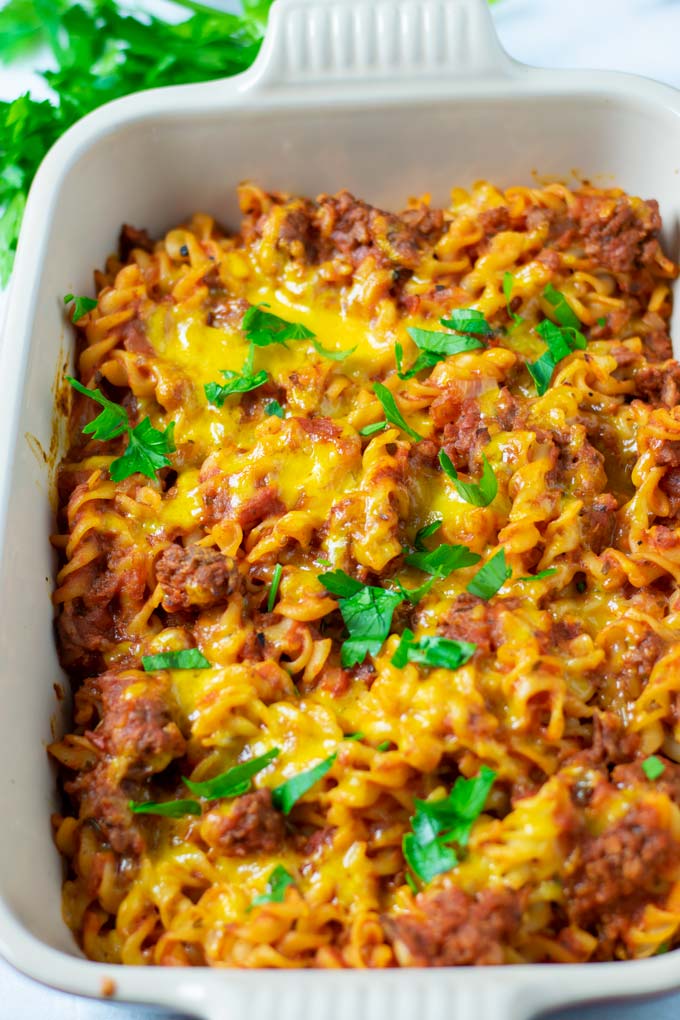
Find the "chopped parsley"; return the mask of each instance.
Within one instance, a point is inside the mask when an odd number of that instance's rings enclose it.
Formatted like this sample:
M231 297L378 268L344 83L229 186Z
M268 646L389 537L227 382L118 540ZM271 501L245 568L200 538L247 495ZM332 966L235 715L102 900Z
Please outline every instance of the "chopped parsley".
M342 598L348 598L360 592L364 587L361 582L353 578L340 569L335 570L335 571L318 576L318 580L322 582L325 588L332 594Z
M479 507L487 507L495 498L498 491L498 482L494 472L485 455L482 455L483 469L479 483L468 483L461 481L455 468L446 452L442 449L439 453L439 462L446 475L452 482L460 497L466 502Z
M360 741L365 738L365 734L360 731L344 735L343 739L349 741Z
M493 333L493 329L480 311L470 308L453 309L449 314L449 318L443 318L439 321L446 327L465 334L490 335Z
M249 908L250 911L254 907L270 903L280 903L284 901L286 889L290 886L295 884L295 880L282 865L277 865L271 873L267 882L265 893L255 896Z
M604 328L607 324L607 320L605 316L601 316L596 320L597 324L600 328Z
M166 669L203 669L210 668L210 663L198 648L165 652L153 655L142 656L143 669L148 672Z
M403 349L400 343L395 343L395 358L397 365L397 375L403 380L410 379L423 369L432 367L449 356L477 349L484 346L480 340L470 335L459 335L415 327L407 327L407 332L421 352L409 370L403 369ZM463 323L469 322L469 315L473 315L474 322L480 322L473 310L463 309L451 314L461 314ZM479 330L457 327L453 327L466 334L487 331L484 327L488 326L481 315L481 322L485 324ZM441 319L440 324L450 327L452 320Z
M163 802L138 802L131 800L128 804L130 810L135 814L149 814L172 818L179 818L189 815L200 815L202 811L201 805L196 801L188 799Z
M221 370L220 374L227 380L224 384L210 382L204 385L205 395L209 403L221 408L228 396L251 391L261 386L268 381L269 375L264 369L254 374L254 347L251 342L241 373L230 370Z
M198 782L183 778L183 782L189 789L193 793L208 800L236 797L248 792L253 777L268 766L280 753L279 748L274 748L259 756L237 765L223 773L209 780Z
M650 781L654 781L660 777L665 770L665 765L657 756L653 755L643 761L641 766L645 775Z
M284 814L289 814L294 804L330 771L338 755L333 754L309 770L292 777L272 790L272 799L274 806Z
M350 636L342 644L341 664L348 668L363 662L367 654L374 656L379 653L390 631L394 609L404 601L405 595L378 587L365 586L339 569L332 573L319 575L319 579L329 592L338 597L338 606Z
M267 601L267 611L271 613L274 607L282 575L282 566L277 563L274 569L272 577L272 581Z
M441 578L449 576L455 570L476 564L482 558L477 554L471 551L467 546L443 544L431 551L420 551L409 554L405 557L405 561L408 565Z
M376 750L381 753L388 751L390 747L391 741L387 740L377 745Z
M482 599L487 600L497 593L504 583L511 577L512 569L506 564L505 551L502 547L482 566L467 586L468 592Z
M318 354L321 356L334 361L343 361L356 351L356 346L347 350L333 350L326 348L319 342L315 339L311 339L312 345Z
M473 825L483 810L490 790L496 777L496 772L483 765L477 777L472 779L458 778L447 797L433 801L414 800L415 814L411 819L412 831L404 836L403 843L404 856L413 873L422 881L428 883L439 874L449 871L459 863L459 854L452 844L459 848L466 848Z
M391 663L401 669L409 662L435 667L440 667L454 670L465 664L472 656L476 649L476 644L435 636L424 636L416 640L412 631L407 628L402 633L399 645L392 657Z
M67 380L74 389L101 405L104 410L82 429L85 434L91 434L95 440L107 441L128 433L128 445L121 457L114 459L109 468L110 476L115 483L138 472L154 479L158 470L171 464L167 454L176 451L173 440L174 422L170 422L165 430L161 431L152 426L148 416L134 428L129 424L128 415L124 408L107 399L98 389L89 389L68 375Z
M276 400L271 400L265 404L264 409L266 415L271 416L275 416L283 419L285 414L284 409L280 403Z
M559 324L563 327L569 327L579 330L581 325L579 318L574 312L568 303L564 295L549 283L543 291L543 295L546 300L553 308L553 313Z
M414 548L418 551L425 551L424 539L430 537L440 529L443 523L443 519L439 518L418 530L414 538Z
M407 424L398 408L394 397L387 387L377 381L373 387L374 392L382 405L387 421L404 431L415 443L421 441L423 437L421 436Z
M381 421L379 422L370 424L359 430L359 435L367 437L376 434L384 430L387 426L387 421Z
M506 303L506 307L508 314L514 321L517 325L523 321L522 316L512 311L511 304L511 297L514 286L514 276L507 270L503 275L502 288Z
M303 324L287 321L261 307L252 306L245 312L241 322L241 327L249 343L257 347L264 347L273 344L284 344L289 340L311 339L315 338L315 334Z
M576 349L585 349L587 345L586 339L577 327L569 326L558 326L546 318L535 329L547 345L548 349L536 362L527 362L527 368L535 382L537 394L542 397L549 387L554 370L558 363Z
M64 296L64 304L74 303L72 318L73 323L78 321L91 311L96 308L98 303L96 299L80 296L75 296L70 293Z
M545 579L554 575L557 573L557 568L553 567L541 571L534 575L523 576L518 579L521 581L528 582Z

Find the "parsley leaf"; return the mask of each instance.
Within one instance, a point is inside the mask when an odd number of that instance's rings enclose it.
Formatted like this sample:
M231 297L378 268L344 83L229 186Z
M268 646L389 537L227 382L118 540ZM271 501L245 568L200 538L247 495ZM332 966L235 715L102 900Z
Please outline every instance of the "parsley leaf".
M366 426L359 430L360 435L368 437L383 431L387 426L387 421L380 421L382 422L373 423Z
M131 811L135 814L148 814L174 818L179 818L189 815L200 815L202 811L201 805L196 801L188 799L163 802L138 802L131 800L128 805Z
M408 565L442 578L448 576L455 570L476 564L482 558L477 554L471 551L467 546L442 544L432 551L415 552L406 556L405 561Z
M212 779L200 782L196 782L183 778L184 783L192 793L209 800L237 797L247 792L250 787L252 777L267 767L280 753L278 748L274 748L259 756L237 765Z
M319 763L310 770L297 774L272 790L272 800L276 808L284 814L289 814L295 803L303 796L319 781L323 778L332 767L338 755L334 754Z
M392 657L391 663L401 669L409 662L435 667L457 669L470 659L476 650L476 645L468 642L454 640L436 636L425 636L415 640L412 630L406 628L402 634L399 645Z
M85 316L90 311L97 307L97 300L86 297L76 297L70 293L64 296L64 305L74 301L74 306L72 320L75 323Z
M600 328L604 328L607 324L607 320L605 316L601 316L596 320L597 324Z
M247 340L256 347L262 347L274 344L285 344L288 340L311 339L315 337L314 333L302 324L287 321L274 314L256 306L252 306L245 312L241 322L241 327L245 334Z
M513 312L510 304L512 292L514 285L514 278L511 272L505 271L503 277L502 288L506 303L506 307L508 314L514 321L517 325L523 321L522 316L517 313Z
M403 362L403 347L399 342L395 342L395 359L397 367L397 374L400 379L405 381L413 377L422 369L432 367L444 359L444 355L435 353L430 351L422 351L418 356L410 369L404 371Z
M138 472L155 479L156 471L172 464L167 454L175 451L173 436L175 423L171 421L164 431L160 431L151 425L150 419L147 417L133 429L128 428L128 446L122 456L112 462L109 469L112 480L118 482Z
M127 413L125 409L109 400L97 389L92 390L84 386L72 377L66 376L67 380L73 388L101 405L104 409L99 416L83 428L84 433L93 435L95 439L104 441L116 438L128 432L128 445L122 456L113 460L109 469L111 478L116 482L120 481L137 472L154 479L157 470L171 464L167 454L175 451L173 439L174 422L170 422L165 431L161 431L152 426L148 416L133 429L129 424Z
M374 656L379 653L389 633L395 608L404 601L404 595L378 587L365 586L351 597L339 600L339 608L350 636L343 643L341 653L341 662L344 667L350 667L362 663L368 654Z
M203 669L210 668L210 663L198 648L165 652L148 656L142 656L143 669L148 672L166 669Z
M440 332L427 330L421 328L407 327L407 332L420 349L431 354L439 354L443 356L453 355L483 348L484 344L474 336ZM477 332L491 332L491 328L481 317L488 329L481 329ZM450 325L450 320L442 320L442 324ZM476 331L465 329L464 333L469 334Z
M344 740L353 741L360 741L365 738L365 734L360 731L348 734L345 734L343 738Z
M267 371L262 370L253 375L243 374L228 370L223 370L219 373L228 381L224 384L210 382L204 385L204 390L207 400L212 404L218 407L222 407L227 397L234 394L248 392L260 387L269 380Z
M274 608L282 574L282 566L277 563L273 571L272 580L267 602L267 610L270 614Z
M390 391L385 386L378 382L375 382L373 388L374 392L382 405L387 421L401 429L415 442L421 441L423 437L421 436L407 424L398 408L394 397Z
M480 569L467 586L468 592L487 601L493 596L511 576L512 572L511 568L507 566L505 558L505 550L501 547Z
M269 903L280 903L284 901L285 897L285 892L288 887L295 884L295 880L282 865L277 865L273 870L268 879L265 893L255 896L249 908Z
M579 330L581 325L579 318L574 312L561 292L557 290L549 283L543 291L543 295L546 300L553 308L555 317L561 326L566 327L570 327Z
M535 382L537 392L540 397L546 392L549 387L554 369L558 363L576 349L585 349L587 345L586 338L578 329L570 326L561 327L546 319L537 326L536 330L548 346L548 350L535 362L527 364L527 368Z
M483 810L490 790L496 777L496 772L482 765L478 776L472 779L458 778L448 796L436 801L414 800L415 813L411 820L412 832L405 835L403 841L404 856L411 870L424 882L430 882L436 875L450 870L459 863L458 853L449 844L454 843L462 848L467 846L472 826Z
M347 598L354 595L363 589L362 583L348 575L341 568L329 573L318 575L318 580L322 582L325 588L332 594L342 598Z
M443 521L440 517L429 524L418 530L414 538L414 548L418 551L426 551L426 548L424 544L424 539L436 533L441 528Z
M530 575L518 578L521 581L529 582L547 578L556 574L558 569L553 567L541 571L534 575Z
M445 473L453 483L456 490L463 500L475 506L484 507L489 505L496 497L498 490L498 481L485 455L482 455L483 466L482 475L479 483L467 483L460 480L453 464L444 450L440 450L439 455L440 464Z
M312 345L318 354L321 356L334 361L343 361L356 351L357 347L356 346L347 350L333 350L326 348L319 342L315 339L311 339Z
M80 118L108 101L151 87L218 79L242 71L251 64L259 49L269 0L246 0L243 18L188 0L181 0L169 7L171 15L183 7L190 17L173 24L147 12L123 11L111 0L90 0L86 3L74 3L70 0L9 0L0 11L0 61L6 63L32 54L46 44L51 50L53 69L40 73L51 89L52 100L34 100L28 93L10 102L0 102L0 287L7 282L13 261L26 196L38 166L53 143Z
M665 765L657 756L653 755L643 761L641 766L645 775L650 781L654 781L660 777L665 770Z
M381 753L385 752L390 748L391 741L387 740L382 742L376 746L376 750Z
M432 588L435 582L440 575L434 575L424 583L415 589L408 589L402 585L399 581L395 581L397 589L403 598L416 605Z
M549 388L551 382L553 373L556 366L551 354L546 351L536 362L527 362L527 368L535 383L537 394L542 397Z
M490 335L493 333L493 329L480 311L471 308L453 309L449 314L449 318L443 318L440 320L441 324L451 329L467 334Z
M265 414L269 416L276 416L283 419L285 414L284 409L277 400L270 400L264 407Z

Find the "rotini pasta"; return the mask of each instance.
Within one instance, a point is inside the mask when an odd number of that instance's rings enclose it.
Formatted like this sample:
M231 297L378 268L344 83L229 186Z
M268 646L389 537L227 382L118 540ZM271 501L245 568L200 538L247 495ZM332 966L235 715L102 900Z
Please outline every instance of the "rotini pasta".
M658 207L617 190L563 186L497 188L482 182L437 210L425 195L397 217L342 193L313 201L241 186L242 227L232 236L201 214L153 244L144 231L123 228L120 253L97 275L97 306L77 316L77 367L69 452L59 470L59 566L55 594L60 659L76 686L73 729L50 747L62 774L66 808L54 821L57 846L68 862L64 916L88 956L105 962L253 967L372 967L602 960L650 956L680 941L680 367L672 358L668 327L676 268L660 248Z

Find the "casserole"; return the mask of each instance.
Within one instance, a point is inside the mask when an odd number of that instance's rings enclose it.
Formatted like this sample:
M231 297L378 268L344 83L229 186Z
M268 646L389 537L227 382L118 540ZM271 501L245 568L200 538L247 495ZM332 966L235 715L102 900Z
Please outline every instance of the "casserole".
M526 180L533 170L557 177L576 167L584 174L608 174L629 191L658 197L667 225L678 219L679 103L672 89L615 75L550 74L512 64L497 45L482 2L318 3L278 0L262 55L249 73L220 85L186 87L138 96L112 105L77 125L53 151L38 176L27 211L12 289L2 367L9 384L2 413L11 451L0 473L3 496L2 624L3 677L9 711L3 712L3 788L9 837L2 851L0 934L3 953L26 973L72 991L100 995L104 982L114 981L117 995L217 1018L247 1009L257 1018L281 1013L375 1011L436 1016L455 1007L459 1017L525 1017L562 1002L666 990L677 984L670 958L579 969L567 989L547 967L485 972L469 971L301 974L211 973L170 969L161 974L96 965L79 959L59 915L60 868L46 825L54 785L40 745L50 738L50 684L58 678L55 653L47 641L30 642L31 633L46 634L50 628L48 471L35 453L36 441L47 450L52 438L52 385L63 356L55 341L63 331L59 295L87 290L87 270L112 243L123 218L158 231L200 206L230 223L236 211L224 202L238 180L248 175L266 186L313 192L346 186L387 207L432 182L435 202L453 179L466 183L483 174L503 184ZM666 251L677 258L677 235L665 237ZM52 356L40 357L40 342L54 343Z

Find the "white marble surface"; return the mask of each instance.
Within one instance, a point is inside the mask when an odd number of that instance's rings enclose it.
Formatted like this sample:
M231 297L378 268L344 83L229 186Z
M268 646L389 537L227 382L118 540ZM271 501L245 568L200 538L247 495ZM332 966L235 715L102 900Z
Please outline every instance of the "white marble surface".
M502 42L514 57L531 64L552 67L610 68L644 74L680 87L680 0L499 0L492 9ZM26 979L0 960L0 1020L181 1020L179 1016L145 1008L84 1000L53 991ZM680 1020L680 998L679 994L653 1001L595 1006L552 1015L550 1020ZM0 70L0 98L10 98L31 87L43 93L28 67L17 70ZM216 0L215 5L234 9L233 0ZM2 296L0 292L0 322L2 318Z

